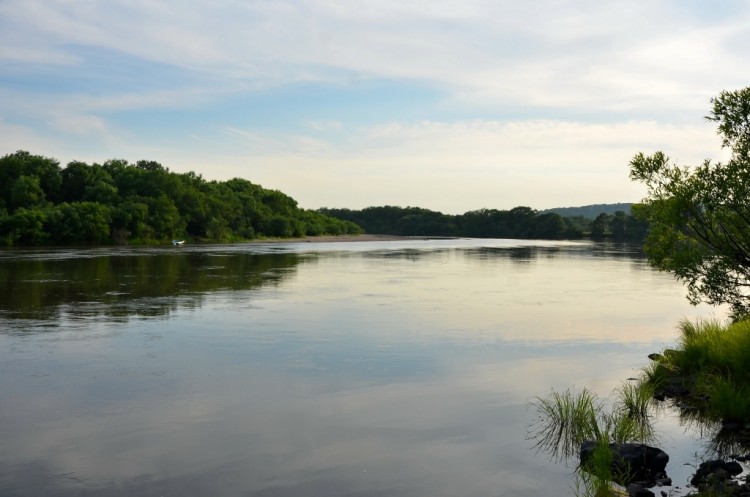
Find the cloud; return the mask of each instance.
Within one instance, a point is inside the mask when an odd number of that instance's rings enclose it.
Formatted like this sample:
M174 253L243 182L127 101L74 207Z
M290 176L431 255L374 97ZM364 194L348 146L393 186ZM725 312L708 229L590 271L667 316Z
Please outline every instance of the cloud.
M166 3L142 1L95 3L6 1L7 23L21 25L6 36L11 46L24 47L33 44L39 54L44 46L70 61L78 59L75 46L93 46L170 66L187 68L208 77L274 86L295 81L329 81L357 74L363 77L422 81L452 89L467 102L500 105L521 102L548 107L603 106L644 112L656 101L645 96L675 95L671 106L696 105L695 95L700 95L700 104L722 87L715 75L720 68L729 86L742 84L745 64L734 48L749 35L741 28L748 20L747 8L710 23L680 13L691 10L677 2L536 2L532 3L471 1L459 5L451 2L336 2L290 1L247 3L225 1L173 9Z
M727 154L720 151L720 141L708 123L699 122L694 125L666 125L651 121L635 121L613 124L541 120L521 121L472 120L455 122L396 122L366 127L346 128L332 135L321 135L314 130L310 135L266 133L261 130L222 129L236 137L232 142L206 151L204 156L178 157L166 164L180 164L179 169L194 168L212 177L225 178L241 175L266 186L281 189L295 198L306 208L329 206L357 208L382 204L417 205L456 214L477 208L511 208L522 204L536 208L638 200L646 193L628 179L628 163L637 152L664 151L680 164L697 164L707 158L720 159ZM210 162L210 172L204 167Z
M635 152L663 149L685 164L716 156L719 144L710 126L699 121L718 91L743 87L750 67L743 49L750 41L750 8L741 2L706 8L702 3L667 0L660 2L543 0L536 2L469 0L465 2L372 0L358 2L301 0L189 2L176 8L168 1L71 2L62 0L7 0L0 5L0 57L7 69L0 78L0 114L13 133L0 139L0 145L10 152L27 143L44 147L33 151L66 159L153 158L176 170L191 169L213 178L244 176L292 194L305 206L335 205L354 207L383 203L410 204L457 212L479 207L548 206L638 199L643 193L627 180L627 163Z

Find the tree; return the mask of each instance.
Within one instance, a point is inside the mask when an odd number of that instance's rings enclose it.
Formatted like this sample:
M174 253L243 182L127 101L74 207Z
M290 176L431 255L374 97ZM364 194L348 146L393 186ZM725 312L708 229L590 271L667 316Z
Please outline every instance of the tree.
M59 196L61 183L59 163L54 159L32 154L25 151L20 150L14 153L6 155L0 158L0 206L10 207L12 203L12 190L18 180L22 177L27 177L25 186L30 186L29 179L36 178L36 184L31 187L35 190L34 195L53 202L57 201Z
M562 217L558 214L550 212L537 216L535 220L535 230L534 234L536 238L549 239L560 239L565 238L567 231L567 226Z
M609 223L609 217L606 213L602 212L596 218L593 222L591 228L591 237L594 239L602 239L605 237Z
M689 300L693 303L730 304L736 318L750 313L750 180L750 87L733 92L724 92L710 101L713 105L708 120L718 123L718 133L722 138L722 147L732 149L731 157L727 163L712 163L709 159L692 168L674 165L662 151L649 156L639 153L630 161L630 178L646 184L648 195L635 213L650 222L650 228L645 241L645 250L653 267L674 273L677 278L687 283Z
M36 176L21 175L12 186L10 200L11 207L15 209L22 208L31 208L43 206L45 201L45 195L40 185L40 179Z
M300 208L294 199L277 190L269 190L245 180L236 178L227 182L207 181L195 173L176 174L155 161L139 161L134 165L124 160L110 160L101 165L72 161L62 171L57 160L20 151L0 158L0 244L9 245L129 243L162 243L176 237L190 237L194 239L224 241L250 239L262 236L302 236L306 234L329 234L360 233L362 228L352 223Z
M627 214L623 211L617 211L612 217L610 222L612 234L613 239L618 240L623 240L627 238L627 234L628 218Z

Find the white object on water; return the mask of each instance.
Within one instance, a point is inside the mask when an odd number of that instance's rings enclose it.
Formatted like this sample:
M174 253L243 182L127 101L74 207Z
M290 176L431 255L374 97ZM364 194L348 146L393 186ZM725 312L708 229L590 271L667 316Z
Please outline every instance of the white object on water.
M184 245L185 241L183 240L172 240L172 244L176 246L179 246Z

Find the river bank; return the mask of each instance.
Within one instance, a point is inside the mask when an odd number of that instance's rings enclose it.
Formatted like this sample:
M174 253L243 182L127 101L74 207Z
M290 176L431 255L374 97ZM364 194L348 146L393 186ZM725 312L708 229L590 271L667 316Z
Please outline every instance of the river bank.
M248 243L321 243L344 242L380 242L410 240L429 240L452 239L456 237L426 236L405 236L374 234L362 234L358 235L330 235L314 236L291 238L271 238L258 240L254 240Z

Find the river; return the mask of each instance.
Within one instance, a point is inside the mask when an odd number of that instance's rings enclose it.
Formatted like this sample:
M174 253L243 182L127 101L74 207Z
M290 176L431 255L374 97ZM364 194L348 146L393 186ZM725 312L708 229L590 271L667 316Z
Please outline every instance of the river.
M557 389L586 387L605 397L647 362L646 356L674 342L679 319L716 315L712 308L689 306L684 289L672 276L649 269L639 249L600 243L460 239L338 243L276 243L171 247L2 250L0 259L0 496L414 496L572 496L572 465L553 461L533 450L528 431L534 415L528 401ZM667 416L661 423L661 447L673 456L667 471L680 486L688 475L684 458L700 449L700 443L683 435L684 428Z

